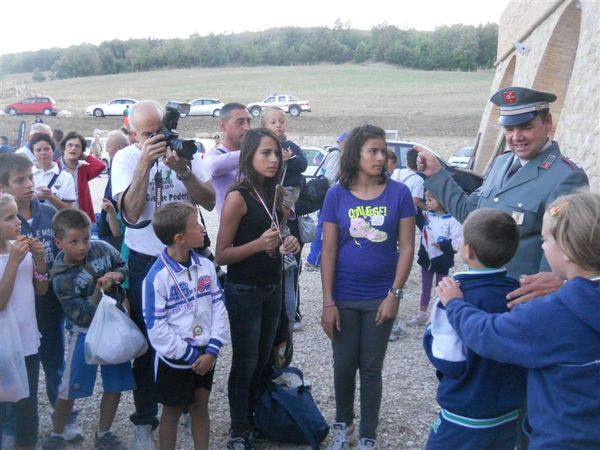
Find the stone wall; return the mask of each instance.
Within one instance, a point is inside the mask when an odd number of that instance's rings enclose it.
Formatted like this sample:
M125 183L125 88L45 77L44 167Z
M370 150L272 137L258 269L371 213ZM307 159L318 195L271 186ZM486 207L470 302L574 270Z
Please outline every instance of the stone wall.
M490 91L490 95L498 89L510 85L519 85L554 92L559 98L550 106L554 119L554 137L559 143L563 152L584 167L595 191L600 190L600 166L597 162L600 149L600 36L598 25L600 21L600 2L593 0L557 0L553 1L513 0L507 8L500 19L498 54L496 72ZM502 133L497 124L498 109L489 102L485 109L479 129L480 139L475 168L483 173L495 155L503 149ZM513 42L520 41L525 47L519 51L513 47Z

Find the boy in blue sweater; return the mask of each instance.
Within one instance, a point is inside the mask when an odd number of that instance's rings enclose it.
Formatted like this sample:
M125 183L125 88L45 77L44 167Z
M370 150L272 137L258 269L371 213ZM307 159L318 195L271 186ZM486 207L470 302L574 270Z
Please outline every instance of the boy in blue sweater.
M62 250L56 257L51 274L52 286L67 318L73 323L69 338L69 347L66 366L60 386L53 417L53 431L43 444L42 450L52 450L65 447L64 428L76 399L92 396L98 368L86 362L84 345L88 329L91 324L103 292L115 297L122 310L125 299L121 289L116 289L127 275L127 266L116 249L107 243L100 241L90 241L90 233L91 223L87 214L77 209L65 209L57 213L52 222L56 245ZM130 362L119 364L101 365L101 371L104 390L100 407L98 430L95 435L95 448L109 450L125 450L126 448L110 430L123 391L132 390L135 386Z
M438 298L433 309L431 323L425 332L424 343L426 354L436 369L439 382L437 398L441 411L434 423L426 446L428 450L460 449L465 450L513 450L516 440L518 411L525 399L526 371L521 367L494 361L481 356L465 346L448 321L446 311ZM463 226L463 238L460 248L461 257L469 267L469 271L457 273L452 277L461 287L466 302L478 309L491 313L502 313L508 311L506 295L519 287L519 282L507 276L507 270L503 267L514 255L519 244L519 231L512 217L498 210L483 208L470 213Z
M564 449L600 449L600 441L600 228L597 221L600 216L600 195L589 192L582 192L556 199L544 215L542 230L542 248L553 273L567 281L558 290L512 309L509 314L489 314L474 308L462 299L466 297L459 286L446 277L436 289L447 310L448 319L466 346L481 354L498 361L524 366L528 369L527 388L527 413L525 430L530 436L529 450Z

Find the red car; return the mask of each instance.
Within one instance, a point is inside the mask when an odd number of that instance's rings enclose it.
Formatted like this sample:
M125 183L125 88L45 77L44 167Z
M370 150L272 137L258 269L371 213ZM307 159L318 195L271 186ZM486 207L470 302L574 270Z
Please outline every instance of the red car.
M11 115L24 114L51 115L55 115L59 112L56 108L56 102L51 97L29 97L17 102L11 103L5 107L5 112Z

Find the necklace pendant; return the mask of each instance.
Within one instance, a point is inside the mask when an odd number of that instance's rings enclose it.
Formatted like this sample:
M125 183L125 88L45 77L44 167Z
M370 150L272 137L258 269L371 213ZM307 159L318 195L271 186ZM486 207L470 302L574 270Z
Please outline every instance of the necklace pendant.
M194 338L199 336L202 334L203 330L201 326L199 324L195 323L192 328L192 333Z

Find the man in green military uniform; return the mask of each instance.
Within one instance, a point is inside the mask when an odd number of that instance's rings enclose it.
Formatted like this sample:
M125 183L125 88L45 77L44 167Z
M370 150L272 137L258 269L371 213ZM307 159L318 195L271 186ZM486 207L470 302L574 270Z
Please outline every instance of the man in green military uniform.
M489 207L502 210L512 215L520 229L520 244L516 255L507 266L509 274L517 279L521 276L535 274L542 271L548 271L549 267L543 255L540 239L543 215L548 205L559 196L589 185L587 176L581 168L561 154L558 144L548 137L553 125L549 104L557 99L554 94L521 87L507 87L497 91L490 100L501 108L499 122L503 129L509 151L497 157L481 187L468 197L441 166L434 154L419 148L419 167L428 177L424 187L433 193L458 221L463 222L469 213L477 208Z

